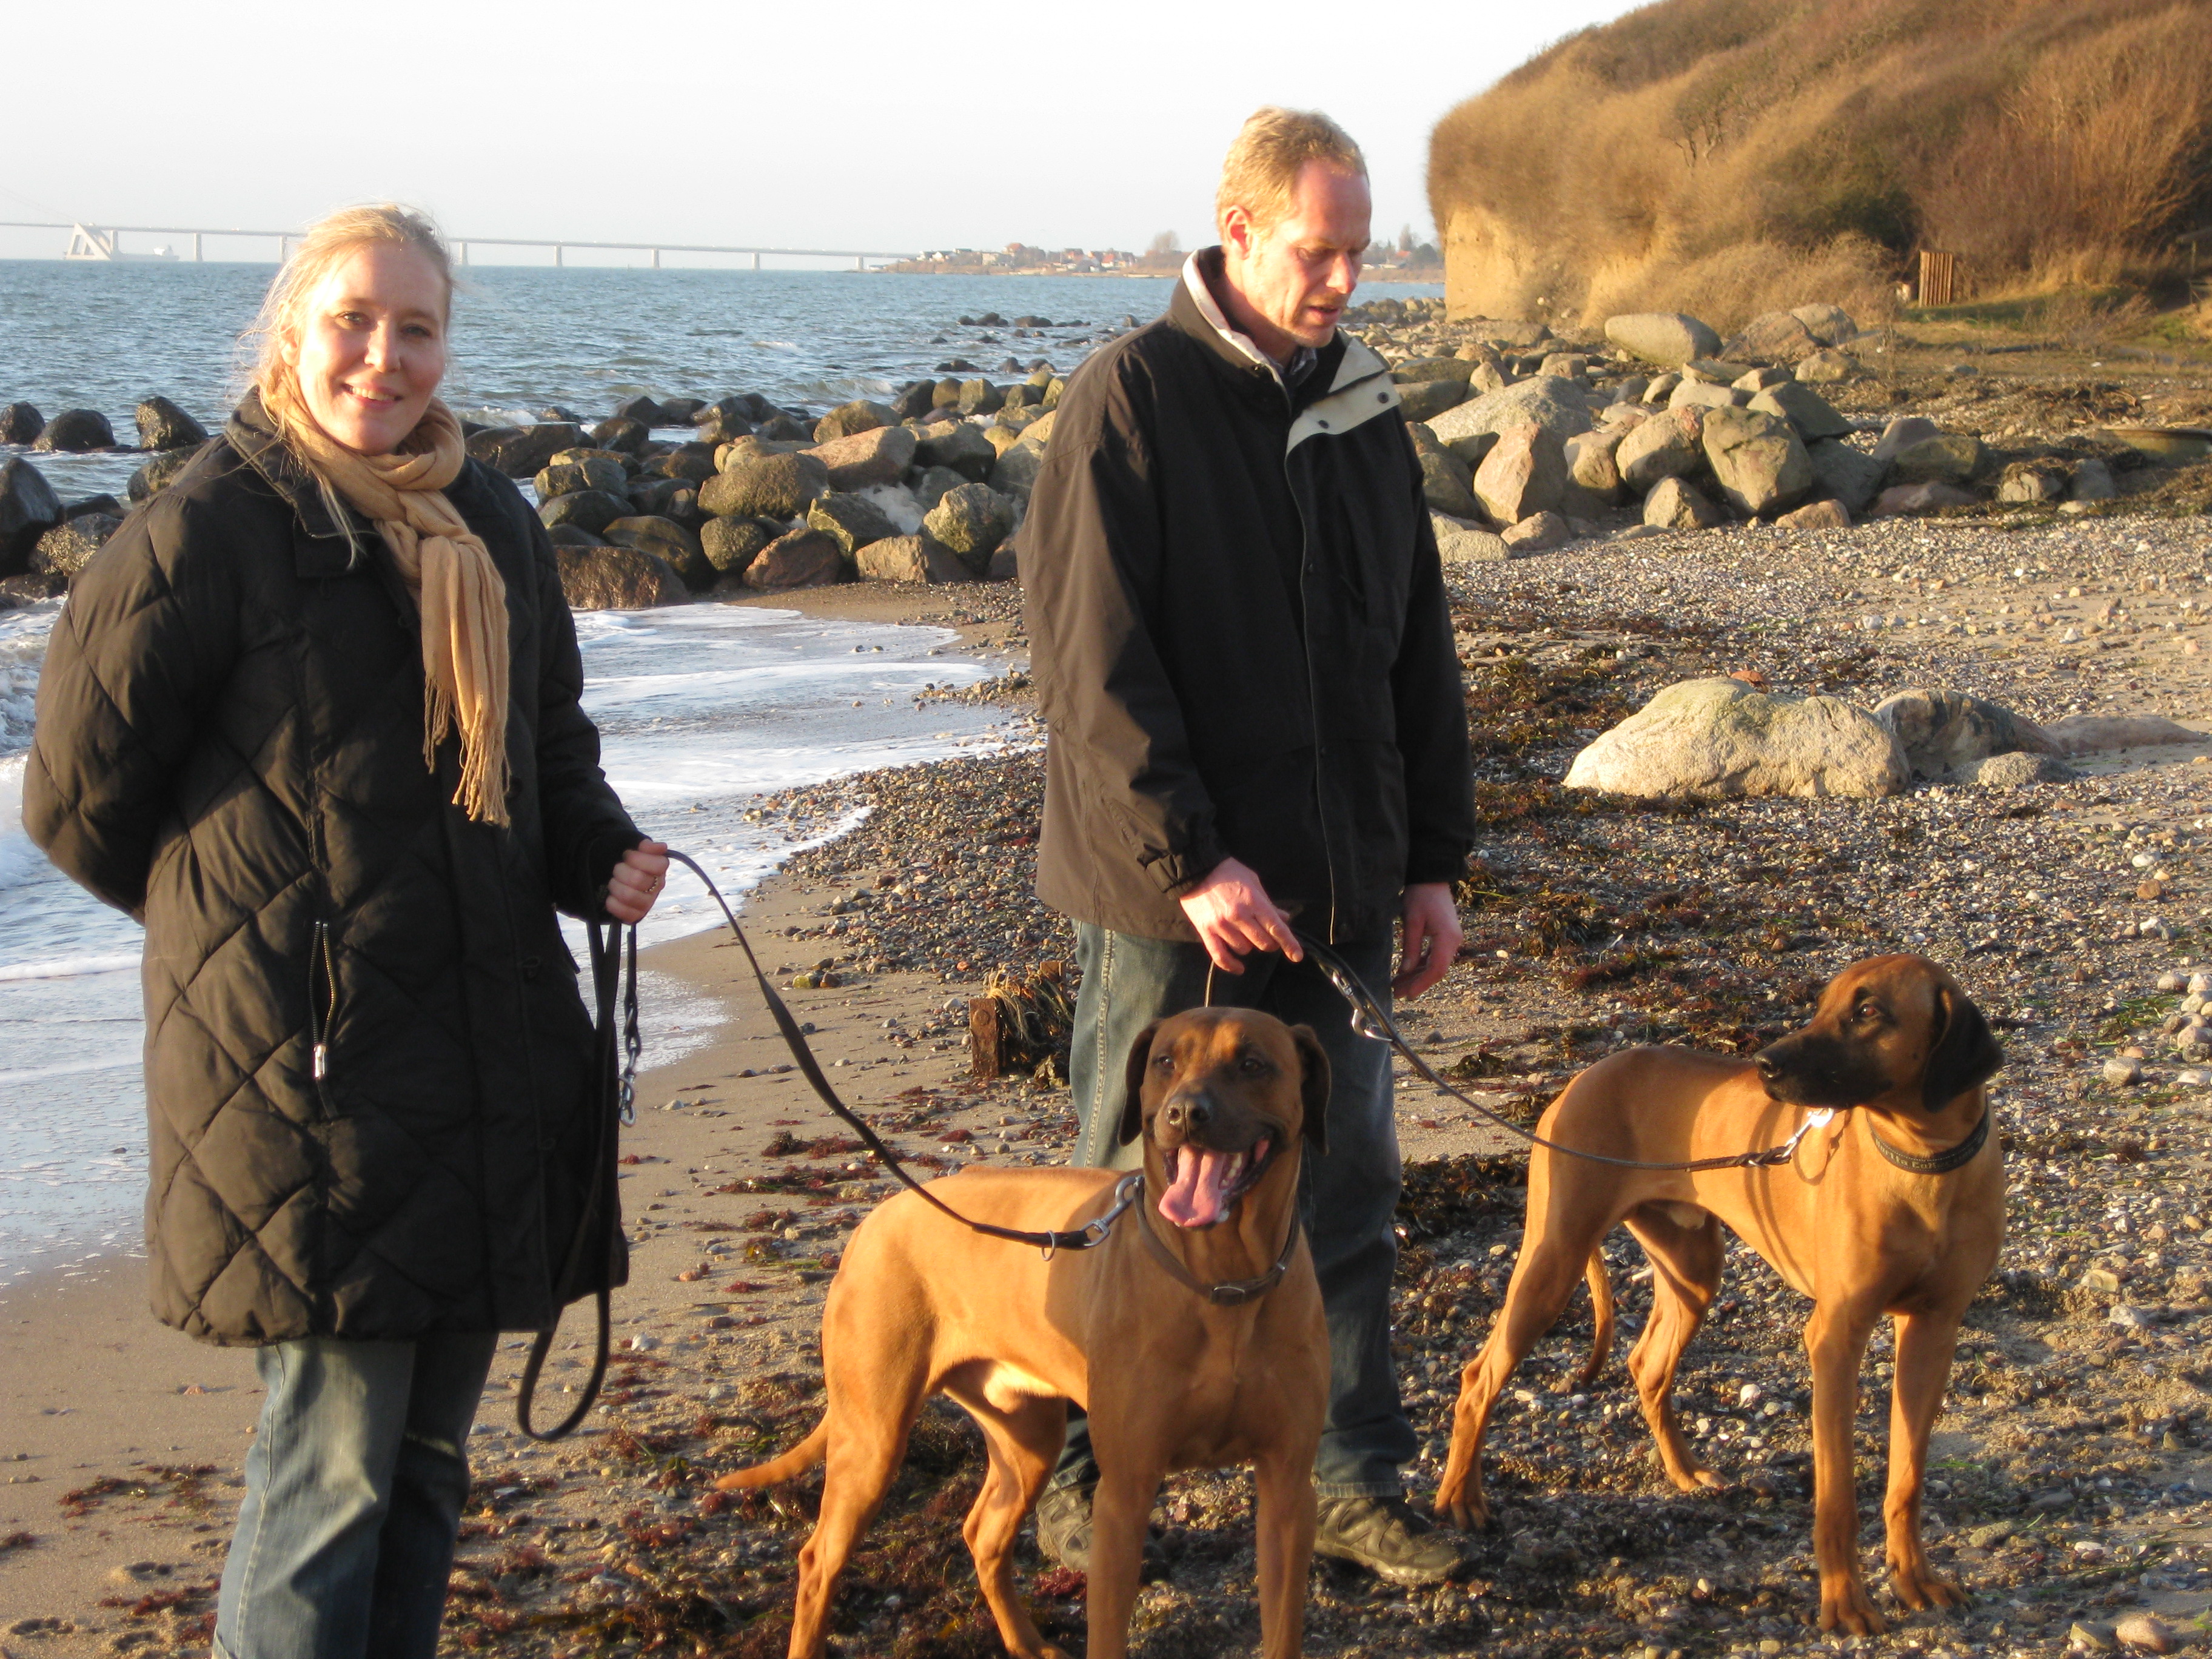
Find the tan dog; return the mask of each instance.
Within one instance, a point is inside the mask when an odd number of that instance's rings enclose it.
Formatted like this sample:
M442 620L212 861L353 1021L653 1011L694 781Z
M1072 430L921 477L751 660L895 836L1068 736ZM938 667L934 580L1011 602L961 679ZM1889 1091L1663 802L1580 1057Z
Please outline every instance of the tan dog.
M827 1296L822 1330L827 1414L801 1444L777 1460L721 1478L723 1490L773 1484L827 1460L817 1525L801 1553L790 1655L819 1656L836 1580L902 1460L908 1431L926 1398L942 1392L970 1413L986 1437L990 1473L964 1526L979 1582L1007 1650L1024 1659L1054 1656L1014 1590L1011 1557L1018 1533L1060 1452L1069 1400L1085 1407L1099 1468L1087 1595L1089 1659L1123 1655L1148 1517L1161 1480L1170 1470L1256 1465L1259 1580L1265 1655L1297 1656L1316 1512L1310 1468L1325 1415L1329 1364L1320 1294L1297 1214L1302 1140L1322 1146L1329 1067L1314 1032L1251 1011L1207 1008L1160 1021L1139 1036L1128 1059L1121 1140L1145 1135L1145 1189L1101 1247L1045 1258L1037 1249L975 1234L909 1192L887 1200L856 1231ZM965 1217L1020 1231L1073 1230L1109 1211L1123 1176L1109 1170L964 1170L930 1188Z
M1984 1018L1944 969L1924 958L1899 954L1854 963L1829 983L1808 1026L1745 1060L1656 1047L1613 1055L1578 1074L1544 1114L1538 1133L1565 1146L1649 1163L1685 1162L1771 1146L1788 1139L1808 1107L1848 1109L1825 1132L1814 1132L1790 1166L1685 1173L1623 1169L1539 1148L1532 1155L1524 1239L1503 1305L1483 1351L1465 1368L1437 1510L1463 1526L1487 1522L1480 1457L1491 1409L1515 1366L1560 1314L1577 1278L1588 1274L1598 1318L1586 1383L1612 1345L1612 1301L1598 1245L1624 1221L1654 1267L1652 1313L1627 1362L1666 1471L1681 1490L1722 1484L1685 1443L1670 1403L1676 1366L1718 1285L1724 1222L1814 1305L1804 1333L1814 1372L1814 1542L1821 1585L1820 1626L1868 1635L1885 1629L1860 1573L1852 1437L1863 1353L1877 1319L1887 1313L1897 1326L1889 1473L1884 1508L1893 1589L1908 1608L1960 1604L1961 1592L1931 1572L1920 1540L1921 1498L1929 1431L1948 1378L1960 1316L1996 1263L2002 1235L2005 1184L1999 1146L1987 1131L1984 1084L2003 1059ZM1885 1141L1905 1164L1965 1160L1946 1172L1917 1172L1883 1153Z

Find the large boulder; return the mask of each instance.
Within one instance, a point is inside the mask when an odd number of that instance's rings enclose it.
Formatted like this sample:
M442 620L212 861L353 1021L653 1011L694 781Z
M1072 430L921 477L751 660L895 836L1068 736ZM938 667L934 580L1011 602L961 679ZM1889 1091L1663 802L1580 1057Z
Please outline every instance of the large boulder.
M1014 529L1016 503L982 483L968 483L946 492L924 520L925 532L979 568Z
M1841 441L1832 439L1808 443L1807 449L1818 493L1840 501L1855 518L1864 514L1878 495L1887 470L1886 464Z
M1423 451L1419 456L1425 502L1433 512L1460 519L1472 520L1480 517L1480 508L1473 491L1472 471L1457 456L1439 447Z
M635 548L621 546L585 547L556 546L555 551L564 596L573 611L637 610L685 603L690 596L680 577L664 560Z
M1431 520L1441 557L1445 563L1483 563L1505 561L1512 557L1512 551L1499 535L1480 524L1432 513Z
M641 455L651 440L649 428L644 424L630 418L618 416L597 423L590 429L589 439L594 447L611 453L636 456Z
M16 457L0 460L0 578L24 571L29 557L40 538L63 519L63 505L40 469L26 459Z
M647 429L685 423L672 416L650 396L638 395L618 403L612 412L615 418L634 422Z
M1736 407L1747 404L1750 395L1727 384L1684 378L1668 394L1667 405L1670 411L1688 408L1709 409Z
M71 517L42 534L27 559L29 570L66 577L74 576L121 525L121 517L101 513L93 513Z
M1591 517L1595 512L1618 504L1623 483L1616 459L1622 435L1619 431L1595 431L1569 438L1563 447L1569 477L1565 500L1570 516Z
M976 378L961 382L956 405L962 416L994 413L1004 405L1005 397L1002 390L987 379Z
M2068 472L2063 463L2046 461L2014 462L2005 468L1996 487L1996 498L1999 502L2012 504L2033 504L2063 499L2069 483Z
M611 544L630 547L655 556L668 564L694 592L711 587L719 572L705 555L701 538L687 527L670 519L656 515L640 514L614 520L600 532Z
M1838 349L1829 348L1818 351L1799 361L1795 367L1795 378L1801 382L1809 384L1834 384L1851 380L1864 372L1858 362L1847 352Z
M1778 527L1807 531L1841 530L1850 528L1852 515L1841 501L1832 497L1816 500L1778 516L1775 522Z
M191 449L160 453L136 470L126 483L127 499L133 503L143 501L156 495L185 471L198 452Z
M137 404L135 417L141 448L153 452L195 447L208 441L210 434L202 424L171 400L157 394L149 396Z
M718 444L752 433L755 429L754 401L749 398L725 398L706 404L695 413L692 422L702 441Z
M1938 433L1895 452L1890 460L1890 478L1897 483L1939 483L1963 485L1973 479L1987 463L1987 453L1980 440L1970 434Z
M709 517L699 532L703 555L719 575L732 576L741 574L755 558L785 531L785 526L770 521L743 517Z
M1722 355L1729 358L1778 363L1792 363L1821 349L1823 344L1796 315L1788 312L1771 312L1754 318L1738 336L1728 343Z
M611 457L587 453L574 459L552 462L537 474L532 483L542 505L559 496L586 490L599 490L612 495L627 495L630 484L626 469Z
M933 424L923 429L916 449L914 465L923 469L942 467L956 472L969 482L981 483L987 479L998 461L998 453L978 425L961 421Z
M1473 476L1473 492L1486 516L1498 525L1510 526L1542 512L1557 512L1562 505L1568 473L1563 442L1559 434L1531 422L1505 428Z
M1468 380L1480 357L1443 356L1406 360L1390 369L1390 379L1401 387L1443 380L1451 380L1464 383ZM1493 350L1490 355L1492 362L1497 359Z
M26 402L16 402L0 408L0 445L30 446L35 442L45 427L44 417L36 407Z
M1720 354L1721 340L1714 330L1697 319L1682 313L1634 313L1609 318L1605 325L1606 338L1615 347L1643 361L1672 368L1695 359L1714 357Z
M603 490L588 489L556 495L540 503L539 516L549 530L567 524L597 536L602 535L612 522L632 515L632 503L624 496Z
M816 423L813 436L817 446L879 428L896 427L901 418L894 409L884 404L857 399L832 409Z
M1714 528L1726 521L1723 512L1695 488L1680 477L1662 477L1645 496L1642 520L1645 525L1668 530L1700 530Z
M700 487L699 500L702 509L716 516L763 517L787 520L803 515L810 503L829 490L828 469L813 454L801 453L735 456L720 474Z
M1834 348L1857 335L1857 325L1852 318L1840 307L1830 303L1816 302L1794 307L1790 313L1822 346Z
M746 568L742 579L745 586L762 591L777 591L833 585L847 579L846 558L835 540L823 532L811 528L789 532L773 542Z
M2058 744L2034 723L1998 704L1960 691L1912 688L1886 698L1873 709L1874 716L1895 733L1914 777L1939 778L1996 755L2016 752L2052 756L2061 752Z
M1593 428L1587 398L1570 382L1553 377L1540 377L1519 382L1449 408L1427 422L1438 440L1457 451L1459 441L1533 423L1551 432L1562 441Z
M919 440L914 429L896 424L888 424L854 432L817 446L810 453L826 468L829 487L835 490L854 490L877 484L896 483L914 462Z
M1837 697L1762 693L1731 677L1678 683L1659 692L1643 709L1599 737L1575 758L1565 785L1644 798L1677 796L1740 797L1766 795L1873 798L1899 794L1910 783L1910 770L1895 734L1865 710Z
M714 477L718 471L714 458L717 446L695 441L684 443L646 462L645 471L663 477L696 485Z
M1709 411L1703 422L1705 455L1725 501L1747 517L1765 515L1799 503L1811 491L1816 480L1805 447L1788 422L1778 416L1747 410L1726 409Z
M1940 429L1933 421L1925 416L1908 416L1891 420L1884 428L1872 453L1875 459L1886 464L1899 453L1927 439L1940 435Z
M1752 398L1747 408L1785 418L1806 444L1845 435L1854 430L1850 422L1808 386L1792 380L1767 386Z
M807 525L830 536L849 558L869 544L896 536L897 528L874 503L857 494L833 492L812 501L807 512Z
M1401 414L1407 422L1425 422L1468 400L1470 388L1466 380L1438 378L1400 386Z
M1024 436L1002 452L988 481L991 488L1004 495L1026 498L1033 488L1042 466L1045 451L1043 444Z
M570 422L547 422L525 428L489 428L474 434L465 441L468 455L511 478L530 478L547 465L554 455L564 450L586 447L589 441L581 425Z
M1647 492L1664 478L1687 477L1703 465L1703 410L1692 410L1666 411L1649 417L1624 434L1615 452L1615 466L1623 483L1631 491Z
M2112 500L2117 495L2117 484L2110 465L2103 459L2093 456L2081 459L2075 466L2069 489L2069 500L2088 502Z
M44 452L82 453L116 447L116 439L106 416L100 411L79 409L62 411L47 422L35 441L34 447Z
M865 579L915 584L943 584L975 580L976 573L962 559L927 534L894 537L873 542L860 550L855 561L860 574Z

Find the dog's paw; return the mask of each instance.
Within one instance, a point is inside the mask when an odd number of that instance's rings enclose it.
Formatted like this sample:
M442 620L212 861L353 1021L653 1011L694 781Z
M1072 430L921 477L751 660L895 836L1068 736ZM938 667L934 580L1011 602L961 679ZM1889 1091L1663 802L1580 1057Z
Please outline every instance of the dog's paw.
M1853 1578L1822 1583L1820 1627L1824 1632L1839 1630L1850 1635L1873 1636L1885 1633L1888 1623L1874 1605L1863 1585Z
M1437 1517L1463 1531L1478 1531L1486 1529L1490 1516L1486 1496L1479 1492L1469 1495L1463 1487L1449 1486L1438 1492L1432 1506L1432 1512Z
M1969 1599L1958 1583L1936 1577L1923 1570L1911 1572L1893 1569L1890 1588L1903 1605L1911 1610L1965 1607Z

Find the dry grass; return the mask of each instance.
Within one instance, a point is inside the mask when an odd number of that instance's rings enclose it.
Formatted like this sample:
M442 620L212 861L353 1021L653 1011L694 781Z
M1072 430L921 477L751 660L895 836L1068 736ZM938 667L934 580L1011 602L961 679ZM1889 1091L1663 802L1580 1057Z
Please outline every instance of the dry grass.
M1760 309L1815 299L1878 305L1913 247L1956 251L1985 283L2100 284L2183 274L2172 239L2212 216L2212 0L1972 0L1933 8L1920 0L1661 0L1607 26L1571 36L1445 116L1431 137L1430 197L1451 259L1454 309L1595 316L1629 306L1686 306L1726 329Z

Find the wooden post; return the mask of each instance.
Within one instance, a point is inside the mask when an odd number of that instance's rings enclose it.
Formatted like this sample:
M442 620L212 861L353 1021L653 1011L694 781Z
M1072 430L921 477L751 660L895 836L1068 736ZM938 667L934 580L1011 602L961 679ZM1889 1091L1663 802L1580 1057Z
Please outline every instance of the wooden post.
M1919 252L1917 302L1923 308L1948 307L1958 302L1960 284L1957 255L1924 248Z
M971 1077L979 1081L992 1081L1002 1076L1006 1069L1005 1037L998 999L986 996L969 1000L969 1012L971 1052Z

